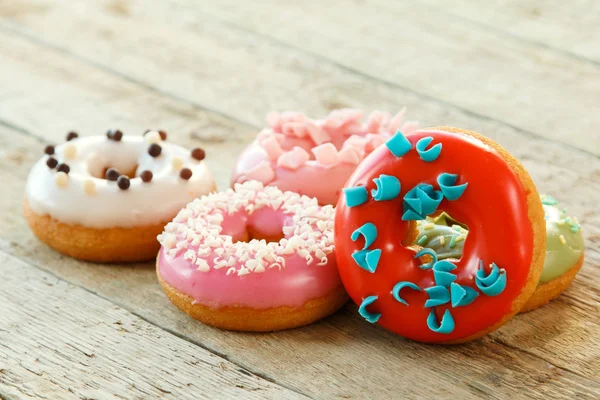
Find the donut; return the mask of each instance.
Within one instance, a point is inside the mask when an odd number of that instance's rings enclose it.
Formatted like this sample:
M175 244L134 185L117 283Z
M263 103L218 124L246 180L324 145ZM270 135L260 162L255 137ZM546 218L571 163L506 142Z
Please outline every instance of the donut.
M498 328L521 309L534 291L542 270L545 251L544 211L537 191L529 175L519 162L495 142L475 132L449 127L438 127L419 131L406 136L399 132L368 156L351 176L337 205L335 221L336 255L341 278L350 296L359 307L359 314L366 319L409 339L431 343L458 343L472 340ZM464 250L460 260L440 260L434 250L412 245L416 222L444 211L471 228L468 237L464 237Z
M583 264L584 256L584 243L578 218L568 216L565 209L558 206L558 201L551 196L542 195L541 199L545 213L546 227L546 249L544 265L536 290L520 312L530 311L547 303L558 296L567 289ZM434 218L429 218L425 221L418 221L418 234L416 242L425 235L422 245L435 251L439 259L456 258L461 258L464 241L453 241L452 237L456 238L468 234L468 230L461 226L445 212Z
M316 199L290 192L283 192L275 187L265 187L259 181L248 181L224 192L209 194L191 202L167 225L158 239L162 246L159 252L156 265L158 278L167 296L178 308L197 320L222 329L242 331L275 331L309 324L338 310L348 299L337 272L333 239L334 207L329 205L321 207Z
M23 211L33 233L44 243L64 254L80 260L98 262L134 262L154 259L159 248L156 237L181 208L194 198L214 190L215 184L208 169L203 161L206 153L200 147L191 151L167 142L167 134L163 131L148 131L142 136L124 136L120 130L109 130L106 135L80 137L74 132L69 132L66 143L56 146L46 146L43 157L32 167L27 180Z
M362 123L363 111L354 109L340 109L332 112L325 118L320 120L313 120L298 112L269 113L266 119L268 127L260 132L257 137L242 153L237 160L231 178L231 183L241 183L247 180L257 180L266 185L276 186L285 191L290 191L316 198L321 205L335 205L343 186L361 160L378 146L382 144L400 127L406 133L414 131L418 124L412 120L404 122L405 108L394 116L386 112L374 111L368 116L366 122Z

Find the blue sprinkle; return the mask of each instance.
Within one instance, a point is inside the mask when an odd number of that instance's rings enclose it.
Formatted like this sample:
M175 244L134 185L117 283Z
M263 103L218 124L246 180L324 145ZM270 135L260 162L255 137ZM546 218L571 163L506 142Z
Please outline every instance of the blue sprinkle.
M452 273L444 271L435 271L435 269L433 273L436 284L437 285L442 286L449 287L451 283L455 281L458 277Z
M468 185L468 182L461 185L455 185L458 179L458 175L446 173L443 173L438 176L437 181L444 196L446 198L451 201L456 200L462 196L464 192Z
M456 265L447 260L440 260L442 261L437 261L433 266L433 271L438 272L448 272L452 271L457 268Z
M420 199L418 198L408 198L405 196L404 200L416 213L421 214L422 212L422 203Z
M385 145L395 157L402 157L412 149L412 145L408 139L398 130L395 135L388 140Z
M404 211L402 219L405 220L423 220L428 215L434 213L444 197L443 192L434 189L432 185L422 183L417 185L405 194L403 203Z
M403 214L402 219L402 220L407 221L416 221L423 220L426 218L425 217L411 210L408 210Z
M426 150L427 146L433 141L433 137L425 137L420 139L415 146L420 157L423 161L428 162L432 162L436 160L439 156L441 152L443 144L439 143L431 147L430 149Z
M427 294L428 294L429 298L425 303L425 307L429 308L441 305L446 303L450 301L450 294L447 288L443 286L434 286L424 289Z
M355 261L357 265L366 270L368 270L366 260L366 256L369 251L370 250L362 250L360 251L354 252L351 256Z
M382 174L377 178L372 179L378 188L373 190L372 189L371 193L374 199L378 201L390 200L398 196L401 190L401 183L396 177Z
M380 257L381 257L382 250L378 249L377 249L369 251L366 255L366 262L367 270L372 273L376 271Z
M420 265L419 268L426 270L430 269L432 268L434 264L438 262L438 258L436 252L432 249L428 248L424 248L415 254L414 258L417 259L425 255L428 255L432 257L432 261L428 263Z
M465 306L471 304L479 294L477 291L467 286L463 286L453 282L450 286L451 303L452 307L456 307Z
M421 289L415 283L406 281L403 281L399 282L393 287L392 292L393 297L399 302L403 304L408 306L408 304L405 300L400 297L400 292L403 288L407 287L412 289L414 290L421 291Z
M484 285L488 286L494 283L498 278L499 274L499 270L496 264L492 263L491 269L490 273L486 275L485 269L484 267L483 260L480 260L479 264L479 268L476 274L476 278Z
M366 249L359 251L355 252L351 255L354 260L358 266L367 271L371 273L375 273L381 254L381 250L377 249L373 250Z
M455 326L454 321L449 309L446 309L442 318L441 324L438 326L434 310L431 311L427 319L427 325L430 330L437 333L445 334L449 334L453 332Z
M365 309L365 308L374 302L378 299L378 296L369 296L364 299L359 307L359 314L370 323L376 323L382 315L379 313L371 313Z
M417 197L421 200L422 206L422 212L427 215L431 214L436 211L437 208L443 199L443 193L440 191L434 191L432 185L421 185L417 189L416 193Z
M492 263L492 269L490 273L486 276L483 268L483 264L484 263L480 262L480 268L476 274L475 281L477 286L485 295L490 296L496 296L503 292L505 288L507 283L507 279L505 270L499 270L498 266L494 263Z
M358 206L366 202L368 197L367 189L363 186L355 186L357 187L343 188L342 190L345 195L346 199L346 203L348 207L353 207Z
M377 237L377 227L372 223L368 222L363 225L355 230L351 235L351 240L356 241L361 235L364 237L365 241L363 248L363 250L368 248L374 242Z

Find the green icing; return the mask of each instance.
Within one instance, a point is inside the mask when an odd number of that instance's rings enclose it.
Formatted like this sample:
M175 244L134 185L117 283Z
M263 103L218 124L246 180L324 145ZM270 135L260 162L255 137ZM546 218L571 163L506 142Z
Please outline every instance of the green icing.
M565 208L559 209L556 200L550 196L541 195L545 213L547 240L546 254L543 272L540 278L540 283L545 283L562 275L577 263L584 251L584 246L581 227L576 218L567 217ZM415 243L424 247L431 248L436 252L439 259L454 258L458 260L462 255L464 240L457 239L467 234L467 230L455 220L445 213L441 213L438 217L416 222L419 232L418 239L422 243ZM565 244L561 239L562 234ZM435 225L431 228L432 222ZM426 236L426 240L422 239Z
M422 221L418 221L417 225L419 232L416 243L424 247L433 249L437 254L439 259L452 258L460 258L462 254L464 240L456 240L461 236L465 236L468 232L446 213L442 213L438 217L434 218L427 217L427 219Z
M545 283L562 275L578 262L584 251L584 244L579 223L574 219L569 217L555 205L544 205L543 205L546 215L546 232L547 236L546 249L546 256L543 271L540 280L541 283ZM561 234L566 242L563 244L561 239Z

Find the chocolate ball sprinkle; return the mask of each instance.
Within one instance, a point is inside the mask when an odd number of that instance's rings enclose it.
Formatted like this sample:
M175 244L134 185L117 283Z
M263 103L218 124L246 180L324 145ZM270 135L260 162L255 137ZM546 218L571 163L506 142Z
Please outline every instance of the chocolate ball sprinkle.
M124 175L121 175L117 180L117 184L120 189L123 190L127 190L130 186L130 181L128 177Z
M116 130L112 129L108 131L107 131L106 135L109 140L117 141L121 141L123 134L120 130Z
M185 180L189 180L192 176L193 173L192 172L189 168L182 168L180 172L180 177Z
M57 170L59 172L64 172L65 174L69 174L70 170L70 168L67 164L63 163L62 163L58 165Z
M49 167L47 168L53 169L58 165L58 161L53 157L49 157L46 162L46 165Z
M162 130L159 130L158 132L162 140L165 141L167 139L167 135L166 131Z
M141 178L143 182L147 183L151 181L153 177L153 173L147 169L140 174L140 178Z
M71 131L67 134L66 139L66 141L70 141L79 137L78 133L74 132L75 131Z
M45 154L50 155L54 155L55 151L55 146L51 145L47 145L44 150Z
M148 149L148 154L152 156L153 157L157 157L161 154L162 150L161 146L155 143L154 143L150 145Z
M120 175L119 171L114 168L108 168L105 174L105 178L110 181L117 181Z
M191 151L191 156L195 159L199 161L203 160L206 156L206 155L205 151L201 148L196 148Z

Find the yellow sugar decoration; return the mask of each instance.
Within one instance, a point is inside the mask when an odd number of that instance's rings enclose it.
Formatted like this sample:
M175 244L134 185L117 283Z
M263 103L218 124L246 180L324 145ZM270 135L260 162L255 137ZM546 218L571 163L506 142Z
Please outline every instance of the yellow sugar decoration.
M60 171L62 172L57 172L54 178L55 183L58 187L63 188L67 186L68 184L68 175L64 172Z
M464 240L466 239L466 235L460 235L456 238L455 242L459 242Z
M172 165L173 169L179 171L183 166L183 161L181 158L177 157L173 157L172 160Z
M83 188L85 193L89 195L94 195L96 192L96 186L94 181L90 179L86 179L83 183Z
M428 230L434 229L435 228L435 224L431 223L427 223L423 225L423 229Z
M565 245L566 244L566 240L564 236L564 235L561 234L559 237L560 240L563 245Z
M76 158L77 153L77 149L75 145L71 143L69 143L64 145L63 153L65 158L69 160L72 160Z
M439 237L440 243L443 247L445 244L445 238L443 235Z

